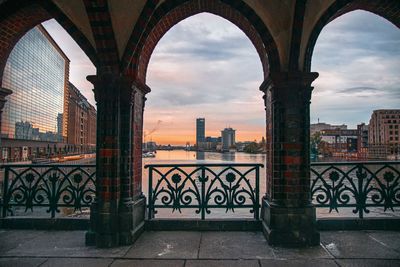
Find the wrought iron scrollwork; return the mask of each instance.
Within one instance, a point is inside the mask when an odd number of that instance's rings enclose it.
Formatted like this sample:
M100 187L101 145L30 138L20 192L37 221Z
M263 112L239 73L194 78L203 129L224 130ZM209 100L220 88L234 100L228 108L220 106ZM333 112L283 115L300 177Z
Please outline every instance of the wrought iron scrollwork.
M311 188L314 204L318 207L328 207L331 213L334 209L337 213L339 207L347 207L354 208L353 213L358 214L361 219L365 214L370 212L370 207L383 207L384 211L390 210L393 211L395 207L400 207L400 162L374 162L358 163L315 163L311 165Z
M196 214L200 214L201 218L205 220L205 215L211 213L211 209L216 208L224 208L226 212L234 212L238 208L249 208L250 212L254 214L254 218L258 219L259 215L259 168L263 166L260 164L194 164L172 165L159 164L157 165L145 165L149 170L149 219L152 219L157 213L157 208L168 208L175 212L181 212L183 208L194 208Z
M83 207L89 207L94 200L95 192L95 165L6 165L2 167L5 169L3 196L3 217L13 213L12 207L25 207L25 212L29 210L33 211L34 207L47 207L47 211L53 219L56 214L60 212L60 207L69 207L74 209L74 211L81 211Z

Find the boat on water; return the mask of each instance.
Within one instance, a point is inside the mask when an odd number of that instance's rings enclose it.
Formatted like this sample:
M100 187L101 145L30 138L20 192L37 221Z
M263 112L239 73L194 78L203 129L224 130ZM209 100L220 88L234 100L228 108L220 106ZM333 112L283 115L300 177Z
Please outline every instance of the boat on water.
M148 151L150 152L146 152L142 154L142 157L145 158L154 158L156 156L155 153L156 152Z

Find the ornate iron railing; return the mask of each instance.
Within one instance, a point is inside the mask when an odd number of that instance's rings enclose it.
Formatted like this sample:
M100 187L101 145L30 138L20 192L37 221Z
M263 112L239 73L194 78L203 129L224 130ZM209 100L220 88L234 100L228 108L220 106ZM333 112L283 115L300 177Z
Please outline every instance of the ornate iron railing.
M225 209L225 212L233 212L237 209L249 209L257 220L259 216L259 185L261 164L152 164L145 167L149 169L149 191L148 195L149 205L148 218L153 219L158 209L170 209L174 212L187 208L195 209L195 213L203 219L211 213L211 209ZM311 163L311 190L314 204L320 208L328 208L330 212L339 212L339 208L352 208L354 213L361 218L373 208L380 208L384 211L394 211L400 207L400 161L389 162L359 162ZM4 172L2 193L0 200L1 213L3 217L13 213L14 207L21 207L26 211L43 206L53 219L62 207L71 208L76 211L89 206L94 199L95 191L95 165L36 165L4 165L0 167Z
M382 207L384 211L389 210L393 212L395 207L400 207L400 161L393 161L389 162L369 162L311 163L311 190L314 204L318 207L322 207L329 208L329 212L335 211L339 212L338 208L348 207L353 208L353 213L358 214L359 218L363 218L364 213L369 213L371 207Z
M35 165L4 165L0 167L4 170L4 178L1 204L3 217L13 213L13 207L23 207L26 213L30 209L32 212L34 207L43 207L47 208L46 212L50 214L53 219L56 214L60 212L59 207L69 207L74 209L74 211L79 211L85 207L89 207L94 199L95 191L95 165Z
M148 219L153 219L158 209L165 208L181 213L181 209L188 208L195 209L195 214L200 214L200 218L204 220L207 214L211 214L211 209L225 209L225 212L235 212L235 209L240 209L247 208L253 214L255 219L259 219L259 191L260 169L264 165L260 164L151 164L144 167L149 169L148 214Z

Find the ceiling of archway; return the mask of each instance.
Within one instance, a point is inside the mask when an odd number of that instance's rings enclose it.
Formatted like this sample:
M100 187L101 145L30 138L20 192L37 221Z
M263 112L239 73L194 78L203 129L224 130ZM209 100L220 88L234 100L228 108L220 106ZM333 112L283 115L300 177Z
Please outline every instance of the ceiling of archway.
M334 0L242 0L254 11L269 30L278 50L282 70L287 70L289 67L290 56L293 51L293 43L297 46L299 51L294 53L298 56L300 70L303 63L307 44L314 27L326 10L336 2ZM118 54L120 59L124 56L124 52L141 15L142 15L141 23L138 28L146 26L142 19L152 16L152 11L168 0L101 0L99 5L105 1L108 5L107 16L110 18L106 21L111 21L113 33ZM92 30L93 24L89 20L87 5L95 6L96 1L84 0L49 0L54 2L59 8L75 25L89 41L95 49L103 40L99 42L95 38ZM300 19L295 17L298 3L305 3L304 10L302 10ZM294 35L292 30L300 28L300 34ZM208 2L212 0L197 0L200 2ZM99 22L102 22L102 18L98 18ZM92 18L98 19L92 14ZM7 1L0 1L0 4ZM301 22L297 23L299 19Z
M52 0L68 17L78 28L86 37L95 48L95 42L93 34L90 25L88 16L86 12L85 7L82 0L67 0L69 1L61 0Z
M268 27L278 47L280 60L284 63L288 62L292 27L293 21L293 15L296 1L290 0L272 0L268 1L262 0L244 0L256 13ZM145 5L146 0L108 0L109 10L118 50L119 57L121 58L134 27ZM95 48L95 41L90 26L89 19L84 6L84 1L80 0L53 0L62 11L72 20L88 39ZM311 32L311 28L316 22L318 18L323 12L334 0L308 0L304 25L310 30L305 30L306 35ZM166 0L160 0L157 7L161 5ZM282 64L284 68L286 64Z

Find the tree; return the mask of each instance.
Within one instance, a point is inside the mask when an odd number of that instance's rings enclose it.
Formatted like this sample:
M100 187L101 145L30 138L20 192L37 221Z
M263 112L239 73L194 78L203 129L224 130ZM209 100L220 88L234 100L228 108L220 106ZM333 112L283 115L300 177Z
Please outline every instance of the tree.
M244 147L244 152L249 153L257 153L259 149L259 147L257 143L256 142L252 142L248 144Z
M316 155L318 155L320 150L320 146L322 141L322 138L320 132L315 132L310 138L310 153Z

